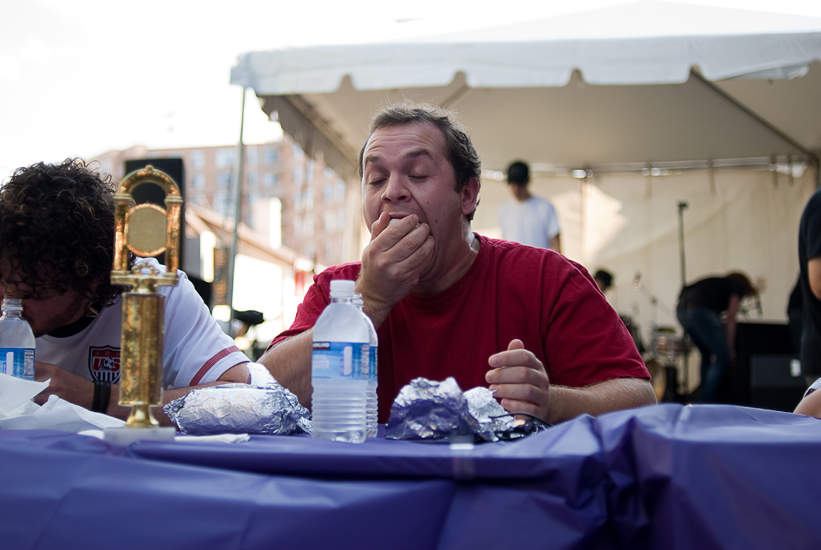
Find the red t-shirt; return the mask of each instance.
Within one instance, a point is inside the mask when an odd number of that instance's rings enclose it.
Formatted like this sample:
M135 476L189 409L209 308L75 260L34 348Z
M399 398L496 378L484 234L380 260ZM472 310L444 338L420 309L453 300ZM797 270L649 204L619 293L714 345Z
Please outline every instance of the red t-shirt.
M447 290L432 296L410 294L396 305L378 331L378 390L380 423L388 420L392 403L402 388L417 376L440 381L452 375L463 390L488 385L485 380L490 355L506 350L510 341L517 338L544 364L551 382L560 385L579 387L619 377L650 378L649 374L628 331L617 314L607 302L584 267L551 250L530 247L477 235L481 244L477 257L467 273ZM332 267L315 276L292 326L274 339L271 346L312 327L330 299L330 280L335 279L357 280L360 262Z

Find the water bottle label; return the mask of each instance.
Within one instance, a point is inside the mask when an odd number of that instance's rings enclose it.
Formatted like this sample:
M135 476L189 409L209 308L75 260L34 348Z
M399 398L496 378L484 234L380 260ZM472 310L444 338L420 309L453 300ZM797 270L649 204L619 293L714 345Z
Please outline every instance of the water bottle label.
M312 365L312 378L317 379L336 379L369 380L369 344L334 342L313 342Z
M378 348L375 346L370 346L369 353L369 362L370 380L377 381L377 368L378 364L377 360L378 352Z
M31 348L0 348L0 371L11 376L28 380L34 380L34 364L35 350Z

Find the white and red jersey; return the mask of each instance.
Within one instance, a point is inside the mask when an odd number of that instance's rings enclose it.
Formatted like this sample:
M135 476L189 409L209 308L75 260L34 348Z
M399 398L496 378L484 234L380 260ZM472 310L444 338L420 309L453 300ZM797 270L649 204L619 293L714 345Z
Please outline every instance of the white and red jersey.
M157 291L165 297L163 361L163 387L167 389L191 386L216 380L229 368L249 360L234 344L233 340L223 332L184 273L178 272L179 280L176 286L160 286ZM90 324L78 332L67 336L44 335L36 339L35 361L50 363L90 380L106 380L116 384L119 380L122 321L122 297L111 306L103 308ZM166 269L151 258L151 261L162 273Z

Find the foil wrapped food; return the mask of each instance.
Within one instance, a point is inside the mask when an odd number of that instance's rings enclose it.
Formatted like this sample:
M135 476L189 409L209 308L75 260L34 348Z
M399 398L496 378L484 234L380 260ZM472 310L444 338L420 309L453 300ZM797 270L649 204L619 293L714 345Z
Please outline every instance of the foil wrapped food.
M417 378L402 389L393 404L390 417L386 429L386 438L395 439L432 439L449 438L455 436L473 436L485 441L498 441L499 434L514 428L514 420L493 397L493 392L483 387L474 388L466 392L462 392L454 378L450 377L441 383L423 378Z
M286 435L311 432L310 412L299 403L296 396L273 379L270 375L266 378L252 372L252 384L228 384L195 389L184 396L165 405L163 410L185 435L206 435L230 433Z

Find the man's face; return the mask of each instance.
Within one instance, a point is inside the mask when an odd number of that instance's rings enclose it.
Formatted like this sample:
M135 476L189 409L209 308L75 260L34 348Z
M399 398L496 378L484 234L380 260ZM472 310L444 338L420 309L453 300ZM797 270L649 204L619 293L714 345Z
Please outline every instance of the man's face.
M473 181L457 192L453 167L446 154L446 140L440 129L429 123L412 123L379 128L369 139L363 154L363 177L362 184L364 217L369 229L382 212L386 212L393 218L402 218L415 213L421 223L428 223L436 243L437 253L462 238L467 226L464 216L474 210L479 183Z
M35 337L38 337L70 324L80 319L87 309L88 301L80 296L77 292L71 289L62 294L32 296L28 295L28 287L21 284L17 286L17 292L12 297L22 297L23 311L23 316L30 324ZM4 278L0 282L0 300L4 299L6 289L11 290Z

